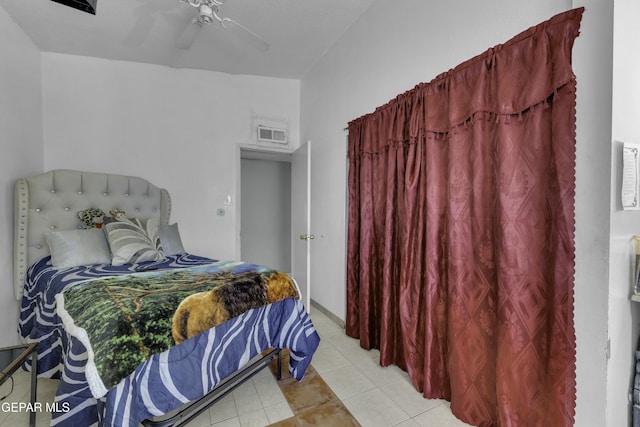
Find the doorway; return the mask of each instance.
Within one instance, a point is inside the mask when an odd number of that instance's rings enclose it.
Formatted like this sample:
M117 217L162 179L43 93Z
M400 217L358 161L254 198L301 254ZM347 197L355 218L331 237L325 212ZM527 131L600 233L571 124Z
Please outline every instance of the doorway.
M285 272L291 272L291 155L287 154L256 151L241 149L241 183L240 242L241 260L248 262L266 265Z

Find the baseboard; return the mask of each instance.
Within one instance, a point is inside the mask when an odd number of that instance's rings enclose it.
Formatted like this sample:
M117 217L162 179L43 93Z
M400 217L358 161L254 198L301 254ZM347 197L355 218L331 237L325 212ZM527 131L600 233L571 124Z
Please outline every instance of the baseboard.
M311 300L311 306L321 312L339 326L344 329L345 327L345 322L343 321L338 317L320 304L316 301L312 299Z

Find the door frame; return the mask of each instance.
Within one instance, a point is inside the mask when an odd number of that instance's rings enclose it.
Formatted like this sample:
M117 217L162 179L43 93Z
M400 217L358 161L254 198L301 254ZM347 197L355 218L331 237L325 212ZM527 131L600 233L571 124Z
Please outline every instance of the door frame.
M274 148L251 145L247 145L239 144L237 149L236 162L236 180L237 184L236 193L236 204L237 208L236 217L236 259L241 260L242 249L241 244L242 215L241 196L241 170L243 158L276 161L281 161L293 163L293 153L303 145L302 144L294 149L289 149L285 150ZM311 309L310 287L311 277L310 270L311 266L310 253L310 242L307 242L307 248L306 287L305 295L307 300L303 302L308 313ZM295 257L294 248L300 233L296 233L292 228L291 235L291 264L289 273L293 273L293 265ZM310 233L310 194L308 194L307 207L307 231L304 233ZM307 171L308 187L311 186L310 156L307 160ZM305 141L308 146L310 151L311 141ZM293 191L291 197L293 198ZM291 205L293 206L293 199Z

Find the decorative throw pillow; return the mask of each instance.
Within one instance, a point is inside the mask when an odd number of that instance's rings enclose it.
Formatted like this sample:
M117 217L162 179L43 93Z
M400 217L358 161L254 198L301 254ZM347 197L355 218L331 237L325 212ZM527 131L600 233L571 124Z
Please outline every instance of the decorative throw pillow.
M105 224L104 229L111 252L112 257L111 260L112 265L120 265L132 263L137 263L145 261L159 261L165 258L158 234L159 220L158 216L148 218L120 218L114 221Z
M101 228L105 214L101 209L95 208L90 208L78 212L78 216L86 228Z
M52 266L60 268L74 267L82 265L103 264L107 264L111 263L111 256L106 238L102 230L95 228L89 229L80 229L51 232L45 233L45 237L51 253Z
M159 234L160 240L164 253L166 256L182 254L186 252L185 251L181 239L178 228L178 224L176 223L170 225L166 224L161 224L159 227Z

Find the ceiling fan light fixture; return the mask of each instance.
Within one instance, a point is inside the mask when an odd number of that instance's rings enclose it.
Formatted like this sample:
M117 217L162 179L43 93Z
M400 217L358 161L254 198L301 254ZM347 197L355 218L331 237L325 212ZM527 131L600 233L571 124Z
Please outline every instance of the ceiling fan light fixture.
M214 12L212 8L212 7L203 3L199 7L200 14L199 16L199 20L201 24L210 24L213 22L214 16Z
M218 6L222 6L222 2L218 0L179 0L180 2L184 2L188 3L192 6L198 8L202 5L206 5L210 7L210 8L214 8Z
M217 20L222 27L239 35L259 50L263 52L269 50L269 44L252 31L232 19L225 17L221 14L221 7L224 3L220 0L178 0L179 3L187 3L191 6L197 8L199 12L197 17L191 20L191 24L199 24L188 26L189 31L183 31L179 41L175 45L181 49L188 49L195 38L198 30L202 28L205 24L210 24ZM192 27L198 27L193 30Z

